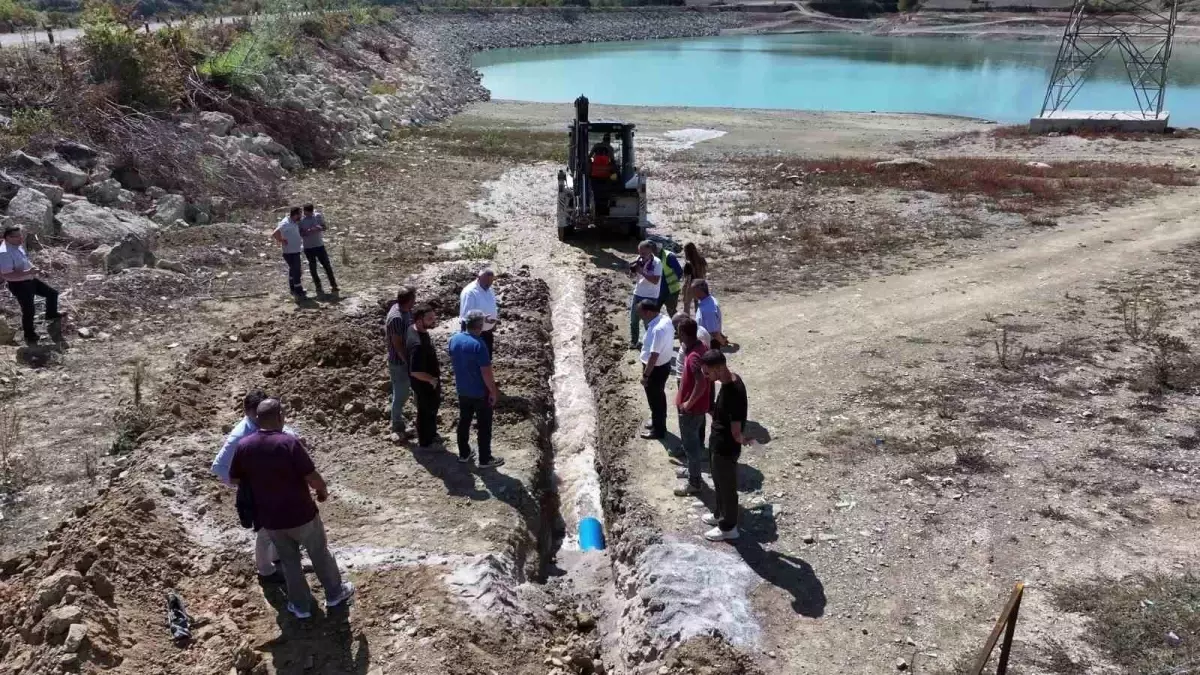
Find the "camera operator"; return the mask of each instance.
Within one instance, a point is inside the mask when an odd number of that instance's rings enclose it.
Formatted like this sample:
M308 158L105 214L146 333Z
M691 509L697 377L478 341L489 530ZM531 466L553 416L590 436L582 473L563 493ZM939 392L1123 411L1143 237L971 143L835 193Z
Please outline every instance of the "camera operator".
M638 247L639 258L629 264L629 271L636 281L630 306L630 349L640 349L641 345L639 340L641 319L638 307L641 300L651 300L658 304L660 303L660 280L662 273L662 262L656 257L653 243L648 240L640 243Z

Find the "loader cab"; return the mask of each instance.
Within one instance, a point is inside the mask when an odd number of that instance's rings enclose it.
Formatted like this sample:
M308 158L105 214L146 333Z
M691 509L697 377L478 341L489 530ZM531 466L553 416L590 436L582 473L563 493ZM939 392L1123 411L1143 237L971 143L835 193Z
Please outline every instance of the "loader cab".
M580 230L597 227L626 232L633 237L644 238L647 223L646 180L637 169L634 148L635 125L617 120L589 120L589 101L583 95L574 101L575 118L568 128L569 136L567 169L558 171L558 236L563 239ZM601 162L596 162L597 148L603 148ZM604 146L607 135L610 150Z
M587 136L580 149L575 137L577 125L571 125L569 132L571 147L583 150L570 153L568 167L572 175L583 173L592 176L592 165L594 153L597 147L603 144L605 136L609 136L612 149L612 164L616 182L622 184L635 174L634 133L635 125L612 121L598 121L587 124ZM585 166L576 166L584 162Z

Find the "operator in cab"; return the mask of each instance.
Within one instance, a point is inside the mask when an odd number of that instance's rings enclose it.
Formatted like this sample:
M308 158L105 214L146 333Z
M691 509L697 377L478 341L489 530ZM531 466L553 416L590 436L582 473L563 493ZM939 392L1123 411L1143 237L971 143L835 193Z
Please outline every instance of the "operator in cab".
M605 133L602 140L591 148L591 167L590 176L594 179L610 180L615 174L615 152L611 142L611 134Z

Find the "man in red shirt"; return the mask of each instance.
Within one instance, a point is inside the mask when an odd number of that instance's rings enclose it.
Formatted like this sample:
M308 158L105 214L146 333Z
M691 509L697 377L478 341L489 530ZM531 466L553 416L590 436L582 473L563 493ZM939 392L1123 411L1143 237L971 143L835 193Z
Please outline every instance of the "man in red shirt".
M683 349L678 358L683 359L680 384L677 391L676 404L678 411L680 433L687 464L687 483L675 489L674 494L681 497L699 495L703 484L701 475L704 450L705 422L710 405L710 385L701 368L701 359L707 348L698 338L698 324L693 318L686 318L679 322L678 332Z
M308 552L313 568L325 591L327 609L343 604L351 598L355 589L351 583L343 583L337 564L329 550L323 525L309 489L315 491L318 501L325 501L328 495L326 483L316 470L302 442L296 437L283 432L284 420L282 405L278 399L266 399L257 408L257 421L259 430L238 442L229 474L233 483L249 485L256 525L265 530L275 545L286 582L289 612L301 620L311 617L312 595L301 566L301 546Z

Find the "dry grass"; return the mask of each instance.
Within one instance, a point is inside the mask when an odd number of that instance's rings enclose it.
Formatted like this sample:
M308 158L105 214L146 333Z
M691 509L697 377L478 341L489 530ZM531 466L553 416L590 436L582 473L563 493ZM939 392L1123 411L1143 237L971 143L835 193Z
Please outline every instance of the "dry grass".
M409 127L392 133L395 140L422 140L430 143L441 152L474 159L498 159L520 162L551 161L566 164L569 142L565 133L542 132L512 129L475 128L442 125L416 128Z
M113 420L117 435L111 447L111 454L124 454L136 449L142 435L153 426L154 411L143 399L146 376L145 362L136 358L132 363L128 377L132 397L123 401L114 413Z
M0 493L15 491L26 485L37 481L45 472L40 455L31 445L22 442L22 416L17 406L18 398L15 384L7 388L0 396Z
M1182 575L1153 574L1119 580L1104 579L1059 587L1053 591L1053 602L1059 610L1082 614L1089 618L1089 626L1082 636L1127 673L1163 673L1190 672L1200 661L1200 577L1190 572ZM1179 639L1178 644L1168 636L1172 633Z
M1130 289L1116 293L1117 311L1121 314L1124 331L1134 342L1140 342L1155 334L1167 318L1168 313L1166 304L1144 285L1138 285Z
M762 180L796 182L814 186L932 192L960 199L975 196L987 199L1000 211L1029 214L1039 209L1058 208L1080 203L1117 204L1150 191L1155 186L1180 186L1197 184L1195 172L1170 166L1105 162L1067 162L1041 168L1017 160L984 158L945 158L936 160L932 166L876 167L877 159L833 158L816 160L792 160L779 172L767 167L762 159L753 160Z

